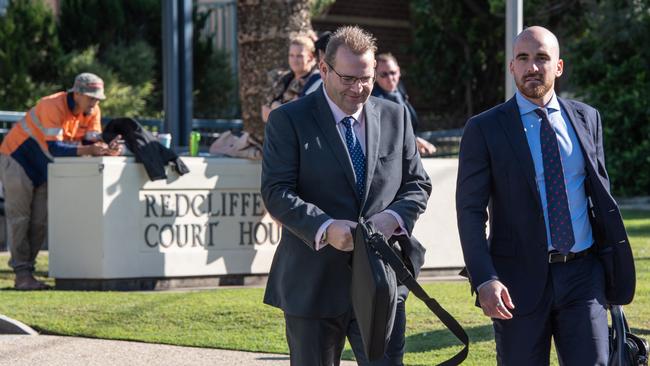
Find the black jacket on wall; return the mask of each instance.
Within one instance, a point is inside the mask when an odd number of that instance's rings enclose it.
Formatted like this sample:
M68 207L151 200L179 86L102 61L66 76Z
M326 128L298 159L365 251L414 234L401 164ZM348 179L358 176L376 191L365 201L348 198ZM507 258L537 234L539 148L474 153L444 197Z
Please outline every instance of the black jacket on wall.
M104 141L112 141L117 135L121 135L124 140L127 147L135 156L137 162L143 163L150 180L155 180L166 179L165 166L171 161L178 174L182 175L190 171L174 151L165 147L149 132L142 127L139 122L132 118L117 118L112 120L104 127L102 136Z

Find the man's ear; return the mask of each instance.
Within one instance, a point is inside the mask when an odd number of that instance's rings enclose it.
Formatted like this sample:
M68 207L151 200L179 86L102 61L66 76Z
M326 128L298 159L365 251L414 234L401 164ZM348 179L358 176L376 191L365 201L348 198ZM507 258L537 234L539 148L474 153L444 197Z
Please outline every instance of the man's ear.
M321 78L324 78L327 74L328 70L328 66L325 62L323 58L320 62L319 66L319 70L321 74Z
M557 68L555 74L556 78L559 78L563 73L563 60L561 59L559 59L557 64Z

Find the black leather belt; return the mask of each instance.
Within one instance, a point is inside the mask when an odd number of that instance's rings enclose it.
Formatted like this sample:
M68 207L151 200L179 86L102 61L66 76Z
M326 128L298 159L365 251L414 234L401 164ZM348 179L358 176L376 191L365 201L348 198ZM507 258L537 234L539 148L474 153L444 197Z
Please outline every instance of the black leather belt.
M561 254L561 253L556 251L552 251L548 253L548 263L552 264L553 263L564 263L583 257L591 253L591 247L582 251L575 253L571 252L566 255Z

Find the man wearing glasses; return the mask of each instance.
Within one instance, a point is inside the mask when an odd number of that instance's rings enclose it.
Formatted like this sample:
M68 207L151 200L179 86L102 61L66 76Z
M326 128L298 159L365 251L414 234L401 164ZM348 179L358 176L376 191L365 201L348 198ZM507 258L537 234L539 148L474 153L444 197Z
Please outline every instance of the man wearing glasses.
M264 302L282 309L285 315L287 339L291 356L291 365L338 365L347 336L359 365L402 365L404 348L405 310L402 296L386 354L382 360L369 363L363 352L359 329L351 307L350 294L351 272L349 265L353 243L352 231L361 217L368 219L387 237L397 239L404 259L418 271L423 262L424 248L409 236L418 217L425 210L431 187L430 180L423 169L416 148L408 110L403 106L370 96L375 74L375 38L358 27L342 27L333 34L319 67L323 80L323 88L292 103L285 104L271 113L266 127L261 190L267 211L283 225L282 238L275 253L268 280Z
M418 119L416 111L410 103L408 95L404 86L400 79L401 77L400 68L395 57L390 53L383 53L376 56L377 66L376 70L377 76L376 81L371 95L377 97L386 99L405 106L409 112L414 133L418 131ZM422 156L430 155L436 152L435 146L426 140L416 136L416 143L419 151Z

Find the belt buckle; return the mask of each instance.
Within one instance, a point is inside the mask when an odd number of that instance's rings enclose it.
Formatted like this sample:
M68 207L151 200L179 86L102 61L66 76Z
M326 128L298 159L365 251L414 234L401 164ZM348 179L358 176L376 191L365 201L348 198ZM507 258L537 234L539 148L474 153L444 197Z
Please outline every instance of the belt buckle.
M548 262L549 264L556 263L558 263L553 261L553 258L558 255L562 257L562 263L566 263L569 259L569 255L564 255L558 252L549 252L548 255Z

